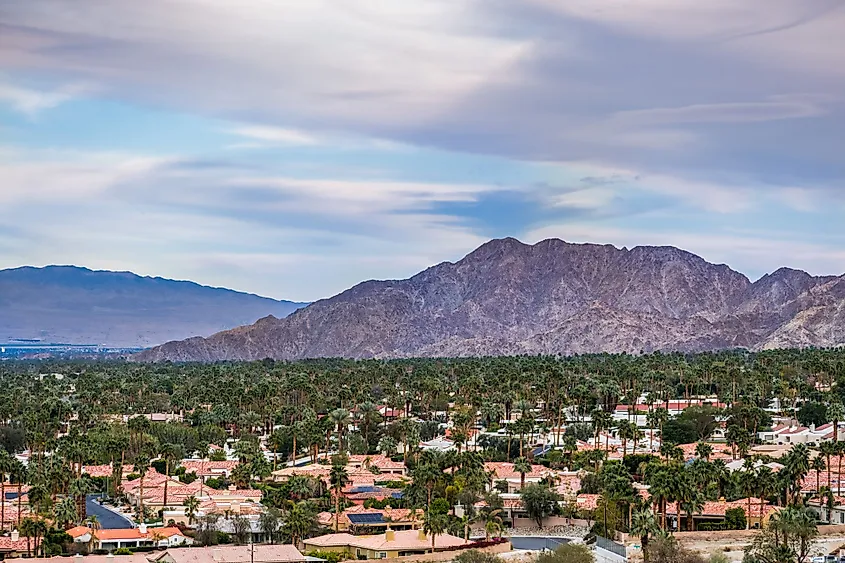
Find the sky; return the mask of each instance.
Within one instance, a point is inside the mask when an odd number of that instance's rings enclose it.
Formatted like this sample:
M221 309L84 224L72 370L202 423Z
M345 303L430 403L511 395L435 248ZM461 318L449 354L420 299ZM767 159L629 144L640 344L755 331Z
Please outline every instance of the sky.
M845 0L258 0L73 0L3 0L0 4L0 268L25 265L70 264L196 281L279 298L308 301L330 296L366 279L404 278L436 263L457 260L490 238L512 236L530 244L550 237L620 246L674 245L756 278L785 265L818 274L845 274Z

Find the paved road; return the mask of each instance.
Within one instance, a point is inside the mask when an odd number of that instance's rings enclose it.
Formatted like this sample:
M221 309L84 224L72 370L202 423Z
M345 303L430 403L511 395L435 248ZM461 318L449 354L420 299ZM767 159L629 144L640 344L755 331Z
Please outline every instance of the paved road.
M132 523L121 515L98 503L94 500L99 495L88 495L86 499L86 507L88 515L96 515L102 529L128 529L133 527Z

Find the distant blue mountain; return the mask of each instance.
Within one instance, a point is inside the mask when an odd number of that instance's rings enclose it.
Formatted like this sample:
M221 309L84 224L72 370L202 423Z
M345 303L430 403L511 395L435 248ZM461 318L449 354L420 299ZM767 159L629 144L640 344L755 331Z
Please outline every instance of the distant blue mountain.
M272 299L226 289L204 286L188 281L177 281L156 277L144 277L128 272L95 271L75 266L49 266L42 268L26 267L0 270L0 342L35 340L73 344L99 344L111 347L148 347L172 340L203 336L251 323L266 316L281 318L308 304Z

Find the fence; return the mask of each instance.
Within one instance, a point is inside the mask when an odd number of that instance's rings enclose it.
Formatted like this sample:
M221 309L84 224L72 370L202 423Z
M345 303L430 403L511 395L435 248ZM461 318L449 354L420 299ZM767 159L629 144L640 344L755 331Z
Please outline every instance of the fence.
M610 552L620 556L624 558L627 554L625 545L623 545L601 536L596 536L596 546Z

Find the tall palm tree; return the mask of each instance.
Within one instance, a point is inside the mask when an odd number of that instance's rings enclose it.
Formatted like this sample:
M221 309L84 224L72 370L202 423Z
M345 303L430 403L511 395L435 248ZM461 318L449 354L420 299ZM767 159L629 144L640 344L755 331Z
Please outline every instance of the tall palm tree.
M843 420L845 420L845 407L836 397L827 405L826 414L828 420L832 421L833 425L833 441L838 443L838 423Z
M182 458L184 454L183 447L179 444L164 443L161 447L159 453L160 457L165 461L165 477L163 495L163 506L166 508L168 504L168 488L171 469L174 463L178 463Z
M332 466L330 474L330 483L333 489L335 500L335 532L339 532L340 501L343 488L349 480L347 471L344 466L337 464Z
M345 451L343 444L343 436L345 432L352 420L350 413L347 409L341 408L337 408L329 413L328 417L336 430L338 441L338 448L339 452L344 453Z
M532 472L532 466L528 459L524 457L518 457L514 462L513 467L514 471L520 474L520 489L523 489L525 486L525 475Z
M633 512L631 519L630 530L630 534L639 537L641 545L643 556L645 562L649 561L648 545L650 536L658 533L661 529L658 525L654 514L650 507L644 507Z
M144 507L144 479L150 467L150 458L142 453L136 459L132 470L140 475L139 487L138 521L142 524L145 520Z
M298 546L301 540L318 528L319 526L316 513L311 504L307 501L301 501L296 503L292 503L288 509L284 512L283 526L283 530L290 538L293 545Z
M687 514L687 531L695 531L693 515L701 512L704 508L705 498L701 491L693 487L685 487L680 491L679 500L680 508L684 510ZM680 513L679 518L680 521Z
M86 500L87 496L93 489L90 479L86 475L82 475L75 478L71 482L68 490L69 494L73 496L76 506L77 517L74 521L80 521L85 519L87 515L87 509Z
M193 495L189 495L183 502L183 506L185 507L185 513L188 518L188 524L192 525L195 516L200 505L200 501Z
M444 534L448 526L448 516L439 512L435 512L430 509L424 514L423 532L431 536L431 543L432 551L436 550L436 545L435 541L437 536Z
M816 472L816 493L820 492L820 473L826 469L826 463L824 458L822 455L818 455L810 461L810 469Z
M612 425L613 420L612 415L600 408L597 408L590 412L591 419L593 423L595 435L595 448L598 449L599 445L600 435L602 431L609 430Z
M4 449L0 449L0 534L5 530L5 507L6 497L5 490L7 476L13 471L13 464L14 458Z
M696 455L699 458L709 462L711 456L713 452L713 448L710 444L703 442L698 442L695 449Z
M759 506L759 522L760 528L762 528L765 505L768 498L775 490L776 485L773 472L769 467L763 465L758 468L757 475L757 489L756 493L759 497L760 501ZM749 520L751 516L750 512L747 516Z
M22 487L27 475L27 467L19 460L13 457L13 461L10 467L10 478L14 481L17 486L16 498L17 504L17 526L19 529L21 525L22 505Z
M91 532L89 543L89 553L93 551L93 547L95 542L97 538L97 533L101 528L101 523L96 515L91 515L86 519L86 523Z
M831 490L831 469L832 471L831 457L837 453L837 442L822 442L819 446L820 455L824 456L827 473L827 488Z
M56 504L53 509L53 519L58 525L66 529L79 520L77 509L77 505L72 497L66 497Z

